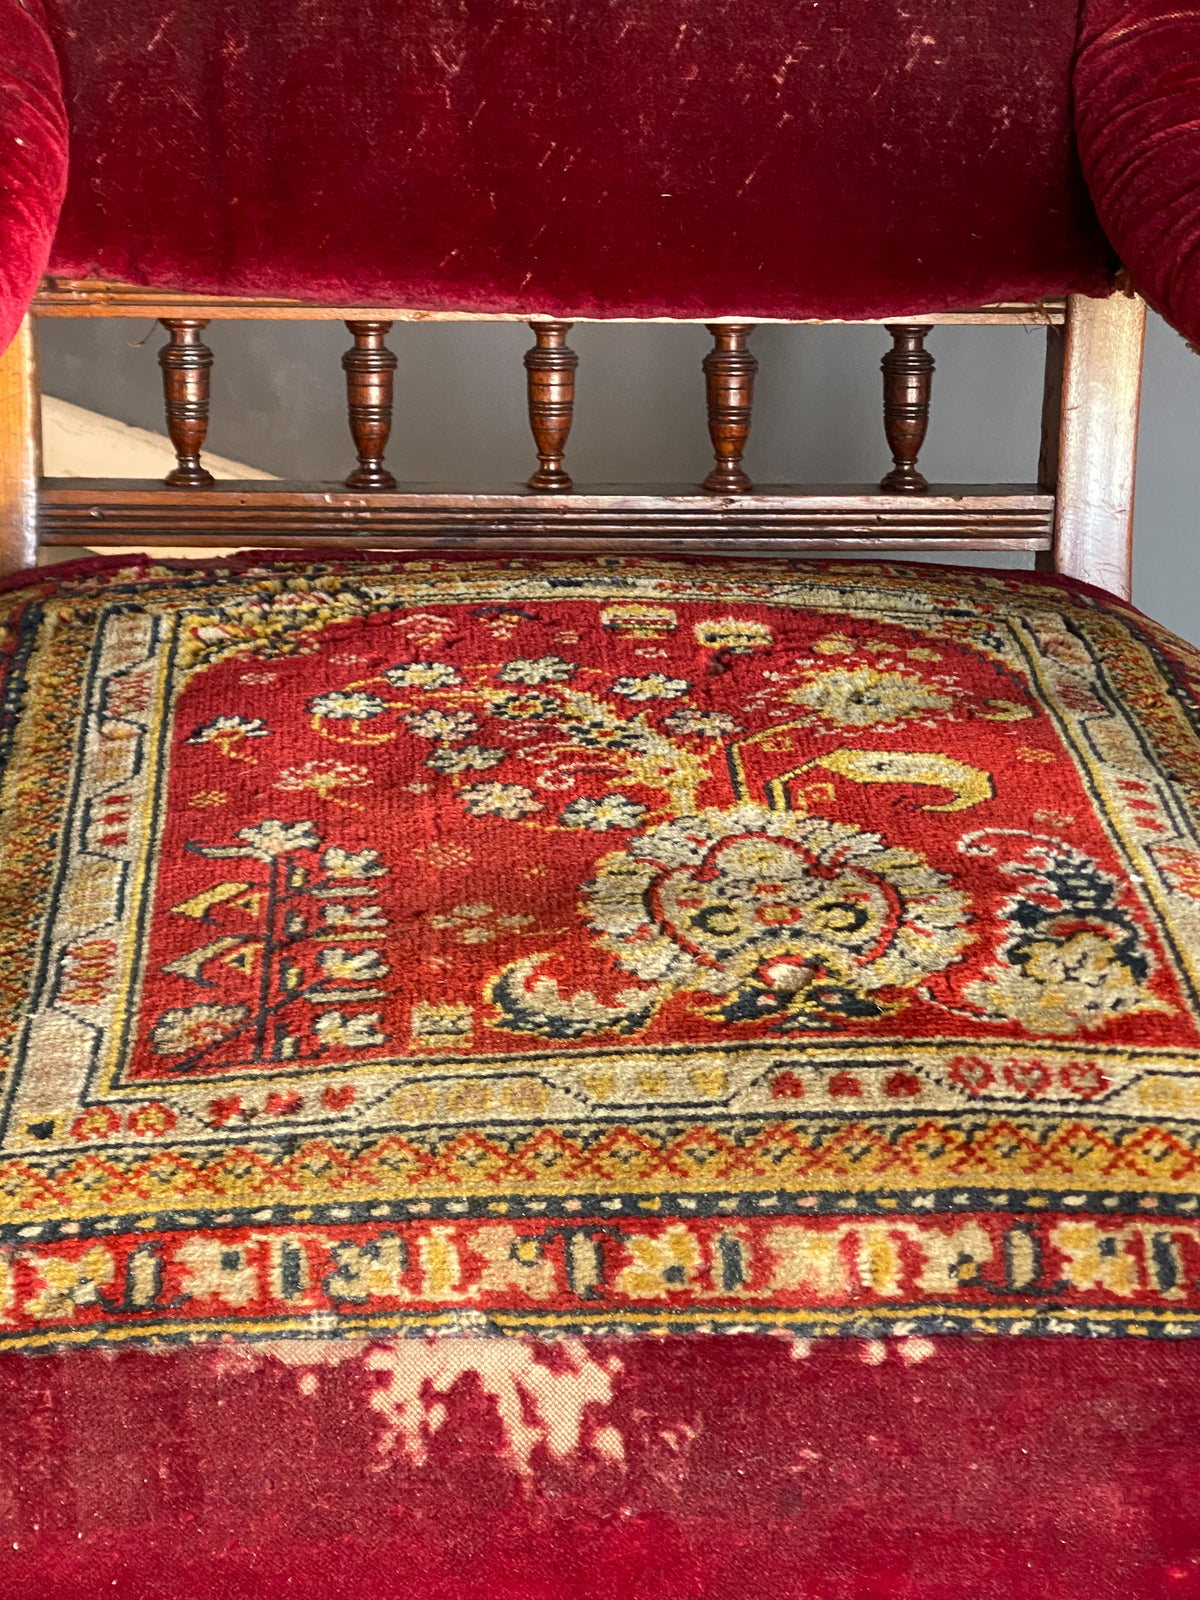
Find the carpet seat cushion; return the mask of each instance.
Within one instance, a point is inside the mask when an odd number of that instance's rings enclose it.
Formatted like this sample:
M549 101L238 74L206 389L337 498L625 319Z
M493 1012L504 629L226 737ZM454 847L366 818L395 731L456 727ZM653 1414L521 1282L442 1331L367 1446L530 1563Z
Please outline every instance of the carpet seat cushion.
M4 778L0 873L0 1011L6 1066L0 1221L15 1252L0 1341L12 1347L226 1332L779 1328L855 1332L1087 1329L1194 1330L1200 1325L1197 1121L1200 1064L1197 654L1124 605L1062 579L844 564L354 557L336 554L191 565L111 558L13 580L4 594Z

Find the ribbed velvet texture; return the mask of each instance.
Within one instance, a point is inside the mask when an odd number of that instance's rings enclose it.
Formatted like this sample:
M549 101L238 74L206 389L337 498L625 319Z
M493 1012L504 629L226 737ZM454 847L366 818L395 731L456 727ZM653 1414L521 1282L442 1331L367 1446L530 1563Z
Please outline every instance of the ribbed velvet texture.
M710 313L849 318L1075 290L1104 292L1106 251L1072 153L1069 86L1077 16L1076 0L704 0L356 0L218 0L169 8L159 0L51 0L52 31L63 62L72 132L72 179L53 258L55 271L216 290L466 310L697 316Z
M1085 0L1075 78L1075 113L1080 154L1106 230L1141 293L1189 338L1200 339L1200 6L1172 0Z
M40 0L0 0L0 352L8 346L45 267L66 183L67 129L56 58L45 32Z

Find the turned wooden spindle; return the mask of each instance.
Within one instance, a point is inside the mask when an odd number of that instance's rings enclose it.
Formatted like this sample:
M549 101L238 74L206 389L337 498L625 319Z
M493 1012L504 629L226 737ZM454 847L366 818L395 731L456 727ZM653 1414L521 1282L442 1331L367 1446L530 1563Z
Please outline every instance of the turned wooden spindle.
M541 492L570 492L573 482L562 465L573 416L577 354L566 345L565 337L573 324L561 321L541 321L529 323L537 343L523 356L527 375L528 409L539 466L528 481L528 488Z
M199 337L207 324L207 319L165 318L159 321L169 335L169 342L160 349L158 357L162 372L167 429L179 463L164 479L168 485L193 488L211 485L215 479L201 464L200 455L208 429L210 384L209 377L214 355Z
M706 383L708 423L716 464L702 484L705 491L728 494L748 492L753 485L740 465L751 427L754 379L759 364L745 345L755 325L747 323L707 324L716 344L702 362Z
M884 380L884 421L887 440L895 466L881 481L880 490L891 493L925 493L929 485L916 466L916 460L924 440L928 424L934 360L922 345L929 326L891 324L886 326L893 339L893 348L884 355L881 364Z
M393 378L398 358L383 342L392 326L392 321L349 321L345 324L355 339L354 346L342 356L342 366L346 375L349 426L356 450L359 464L344 481L351 489L388 490L396 487L396 479L382 464L391 430L393 401Z

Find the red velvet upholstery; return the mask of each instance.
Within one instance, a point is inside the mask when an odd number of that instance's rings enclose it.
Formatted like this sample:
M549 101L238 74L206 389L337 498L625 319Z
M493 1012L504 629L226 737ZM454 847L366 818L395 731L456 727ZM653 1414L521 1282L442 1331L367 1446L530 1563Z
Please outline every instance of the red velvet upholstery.
M357 0L215 0L169 8L160 0L51 0L53 34L62 59L72 128L72 180L54 253L53 270L169 285L470 310L533 310L600 315L739 313L796 317L856 317L1106 287L1106 249L1072 155L1069 88L1077 0L818 0L602 0L572 9L553 0Z
M389 1436L379 1397L393 1361L417 1368L421 1350L308 1346L214 1345L165 1352L88 1350L0 1361L0 1591L7 1600L772 1600L1196 1600L1200 1593L1200 1524L1195 1491L1200 1402L1200 1341L982 1338L876 1344L852 1338L816 1342L807 1355L784 1339L698 1338L591 1342L591 1371L605 1373L612 1401L588 1404L583 1430L560 1429L558 1454L548 1449L543 1416L524 1478L519 1475L486 1359L452 1339L462 1371L410 1407L428 1432L424 1461ZM570 1367L583 1357L546 1348L541 1361ZM595 1449L601 1427L622 1451Z
M860 316L1070 290L1104 293L1111 258L1073 156L1071 73L1077 14L1075 0L1004 0L966 16L959 0L876 0L694 8L685 0L611 0L565 22L542 0L480 0L462 12L441 0L366 0L355 7L234 0L166 10L159 0L50 0L50 32L65 75L74 170L52 260L55 270L222 291L390 301L437 308L605 314ZM1200 12L1158 0L1085 0L1073 92L1079 152L1099 217L1137 285L1185 334L1200 336L1200 134L1194 114L1200 65ZM0 0L0 347L42 270L64 181L66 123L39 0Z
M44 31L40 0L0 0L0 352L8 346L45 267L66 183L67 131L56 59Z
M1140 292L1190 339L1200 338L1200 7L1171 0L1086 0L1075 77L1076 123L1081 159L1107 231Z

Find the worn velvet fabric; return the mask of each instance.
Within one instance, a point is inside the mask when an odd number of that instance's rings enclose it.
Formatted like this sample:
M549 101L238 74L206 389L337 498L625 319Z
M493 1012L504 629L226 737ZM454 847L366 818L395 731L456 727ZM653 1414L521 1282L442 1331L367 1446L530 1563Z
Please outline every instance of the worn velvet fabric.
M67 160L67 128L56 57L44 29L40 0L0 0L0 353L8 346L46 264L65 188Z
M1075 0L848 0L813 5L812 0L597 0L575 7L562 0L361 0L357 5L237 0L165 8L161 0L52 0L52 33L63 63L72 133L72 180L54 252L53 270L163 285L460 310L692 317L711 313L852 318L1078 290L1104 292L1106 251L1072 153L1069 87L1076 26Z
M1200 8L1171 0L1086 0L1075 77L1076 124L1081 159L1110 239L1129 269L1136 287L1190 339L1200 336Z
M1076 1340L788 1341L696 1338L534 1348L467 1339L366 1347L264 1346L0 1359L0 1593L13 1600L550 1600L1195 1600L1200 1593L1200 1517L1194 1491L1200 1416L1200 1345Z
M1105 293L1115 247L1141 291L1185 334L1200 334L1195 104L1200 16L1156 0L1087 0L1072 78L1079 12L1071 0L966 8L958 1L757 6L612 3L570 13L564 5L490 0L465 8L428 0L398 9L384 0L343 8L237 0L165 11L159 0L51 0L48 36L36 0L2 0L0 25L0 344L6 341L44 263L64 180L66 118L71 130L72 177L52 259L55 271L225 292L395 303L437 309L618 315L860 317L1070 291ZM67 81L63 113L51 41Z

